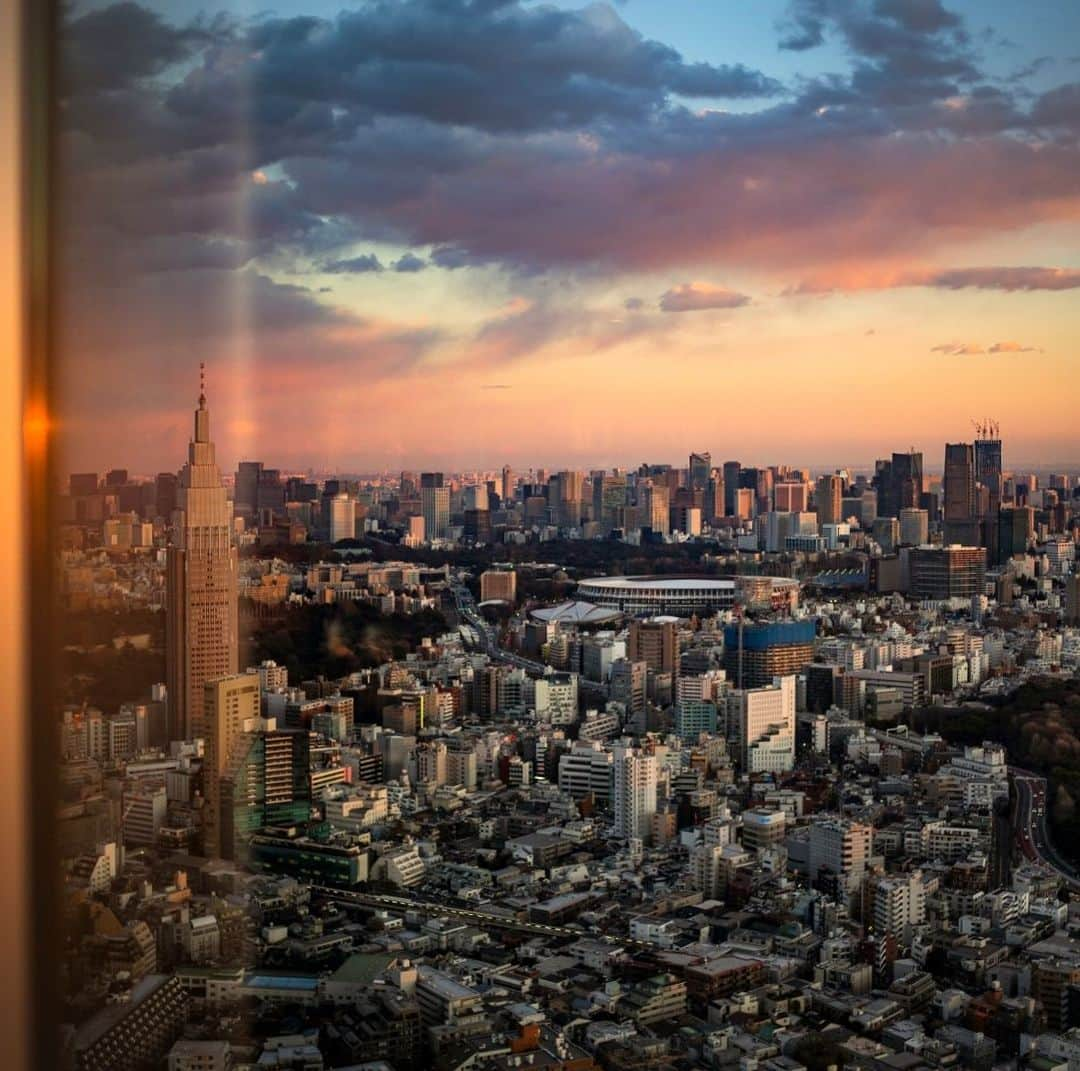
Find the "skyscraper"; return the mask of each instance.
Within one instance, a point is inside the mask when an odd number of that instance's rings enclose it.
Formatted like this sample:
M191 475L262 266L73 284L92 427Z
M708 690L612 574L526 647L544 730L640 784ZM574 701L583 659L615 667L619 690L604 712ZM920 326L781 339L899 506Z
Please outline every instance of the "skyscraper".
M943 514L946 543L957 543L970 546L978 542L978 527L976 519L975 469L973 445L966 443L947 443L945 449L944 474L944 501Z
M626 504L626 476L622 474L593 476L593 519L600 524L602 532L607 533L613 528L622 524L622 512Z
M735 745L736 754L742 773L783 772L793 769L795 754L796 677L792 675L775 678L771 686L732 691L727 698L727 724Z
M819 525L832 524L839 524L842 520L842 501L843 479L838 475L822 475L817 482L815 492L817 519Z
M228 764L219 778L218 809L219 853L222 858L245 861L248 842L253 834L267 826L287 827L306 822L311 814L310 735L306 730L278 729L275 719L254 718L245 725L245 731L233 741Z
M656 757L624 744L614 747L614 765L613 788L616 836L648 840L651 833L652 818L656 811L657 781Z
M921 452L912 451L907 453L893 453L890 461L878 461L875 479L877 483L878 499L877 516L898 518L901 508L920 508L923 485L923 456Z
M248 726L260 715L260 679L257 671L217 678L204 684L205 753L203 775L206 804L204 811L204 852L211 857L220 857L224 855L221 833L221 779L227 770L234 745Z
M177 496L178 482L176 473L167 472L158 474L155 481L155 514L167 524L171 524L172 516L177 504Z
M432 540L445 537L450 518L450 491L448 487L442 486L442 474L422 474L421 505L425 529L425 539ZM430 475L437 475L439 483L426 482Z
M249 519L255 515L258 501L258 487L263 469L263 463L259 461L240 461L235 475L234 486L234 510L237 514Z
M676 672L679 659L678 624L676 619L669 617L661 617L643 620L635 619L630 622L627 650L627 657L632 662L644 662L653 672Z
M809 490L806 483L789 481L781 481L774 486L774 505L776 511L785 512L806 512L809 507Z
M331 501L330 530L330 543L336 543L342 540L355 538L356 530L356 513L354 500L348 493L340 492Z
M237 673L238 659L237 551L232 539L232 515L210 435L210 417L203 388L194 417L194 433L177 488L177 520L167 552L166 676L171 739L190 739L204 734L204 685L209 681Z
M726 497L724 480L721 474L718 472L710 478L705 492L703 516L710 524L726 515Z
M655 482L653 485L645 488L642 503L644 510L643 524L651 528L653 532L667 535L670 529L670 516L669 512L670 500L668 488Z
M980 437L975 440L974 448L975 479L989 491L989 512L992 517L1001 505L1003 477L1002 444L996 423L988 422L980 426Z
M905 508L900 513L900 543L911 546L922 546L928 542L929 534L928 514L926 510Z
M707 452L704 453L690 453L689 458L689 471L688 475L689 481L688 486L692 489L706 490L709 482L711 471L711 455Z
M582 473L577 471L563 470L549 482L549 487L557 492L553 500L549 501L555 523L560 527L569 528L578 527L581 523L583 487L584 481Z
M725 516L736 516L736 495L740 487L741 465L739 461L726 461L722 467L725 502Z

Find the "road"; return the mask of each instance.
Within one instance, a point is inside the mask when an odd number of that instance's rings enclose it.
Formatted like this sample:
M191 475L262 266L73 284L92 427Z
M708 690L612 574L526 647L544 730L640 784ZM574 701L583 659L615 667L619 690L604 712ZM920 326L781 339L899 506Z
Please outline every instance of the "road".
M398 912L402 914L410 912L421 915L458 918L486 929L522 933L532 936L572 940L588 937L610 944L613 948L654 949L658 946L650 942L601 934L589 934L586 930L524 921L503 915L440 903L424 901L407 896L391 896L313 885L311 891L325 899L351 905Z
M542 663L534 661L500 647L491 627L484 619L477 608L471 592L463 584L451 583L451 589L458 614L476 639L476 644L490 659L541 675L549 668Z
M1029 771L1010 766L1009 771L1017 793L1016 827L1018 844L1023 855L1030 860L1040 862L1058 873L1072 892L1080 892L1080 877L1074 867L1058 853L1049 838L1046 825L1047 786L1046 779Z

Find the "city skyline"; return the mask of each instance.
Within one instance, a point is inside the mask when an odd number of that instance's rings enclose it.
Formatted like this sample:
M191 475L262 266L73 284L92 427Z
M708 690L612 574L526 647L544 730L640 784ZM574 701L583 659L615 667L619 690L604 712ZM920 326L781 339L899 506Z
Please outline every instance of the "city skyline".
M548 462L527 453L517 465L506 457L488 459L487 463L446 465L418 463L359 469L314 464L291 466L280 464L280 452L270 446L264 456L247 455L221 461L222 480L232 486L242 463L269 463L284 476L333 477L352 479L398 478L404 473L437 472L452 477L466 477L482 474L499 474L507 468L515 479L534 472L558 473L561 469L587 475L594 471L633 472L644 465L667 465L673 469L689 469L688 459L709 457L714 471L735 460L744 467L806 469L812 480L842 471L857 475L874 475L876 462L894 452L912 452L924 457L924 478L944 480L950 441L944 436L928 447L912 444L899 448L885 445L858 462L818 462L796 455L765 460L745 453L738 444L728 454L699 446L674 457L640 457L636 460L600 464L586 457L576 462ZM1080 459L1012 459L1010 452L1011 440L1001 438L1000 425L994 421L995 435L993 439L983 434L981 421L972 420L968 428L975 433L956 438L971 447L980 442L997 446L999 466L1004 455L1003 473L1044 475L1058 469L1068 470L1080 466ZM153 480L156 474L152 467L132 468L121 458L114 463L91 470L101 474L117 468L139 480ZM69 475L88 470L73 468L61 476L65 486ZM161 472L176 471L166 465ZM200 377L206 376L200 365ZM201 377L200 391L205 389Z
M221 409L230 414L217 435L223 459L269 456L290 468L366 470L523 463L537 435L561 446L543 451L553 466L626 464L643 457L673 460L695 445L738 457L797 457L816 467L871 462L878 452L966 439L972 417L993 412L1007 428L1013 465L1070 463L1080 377L1075 376L1078 180L1074 65L1068 51L1080 14L1048 1L1020 13L998 3L761 3L751 14L690 4L556 5L414 1L337 10L322 0L287 0L272 17L235 3L197 19L197 4L79 4L68 19L65 46L72 94L60 141L67 234L61 257L61 439L69 469L109 468L144 450L147 470L165 470L186 436L173 400L188 390L190 362L207 360ZM123 61L102 61L103 40L128 45Z

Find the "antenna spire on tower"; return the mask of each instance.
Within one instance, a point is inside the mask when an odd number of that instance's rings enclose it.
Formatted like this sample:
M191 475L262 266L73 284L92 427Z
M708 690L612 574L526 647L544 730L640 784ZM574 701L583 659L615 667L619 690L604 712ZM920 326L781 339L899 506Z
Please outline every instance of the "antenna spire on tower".
M200 370L200 384L199 407L204 409L206 406L205 383L205 362L200 362L199 368Z

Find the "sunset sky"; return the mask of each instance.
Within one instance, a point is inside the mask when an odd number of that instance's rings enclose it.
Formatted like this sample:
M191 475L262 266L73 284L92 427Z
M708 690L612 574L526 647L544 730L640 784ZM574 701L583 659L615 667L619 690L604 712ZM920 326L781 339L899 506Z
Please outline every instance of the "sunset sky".
M77 4L67 28L63 114L62 433L67 469L175 470L183 460L201 359L206 361L220 458L227 471L242 457L285 468L331 470L683 463L691 448L752 463L859 464L914 444L940 470L944 441L972 438L971 418L993 416L1001 423L1007 467L1078 460L1080 288L1080 4L991 0L634 0L578 6L492 0L285 0L215 9L202 0Z

